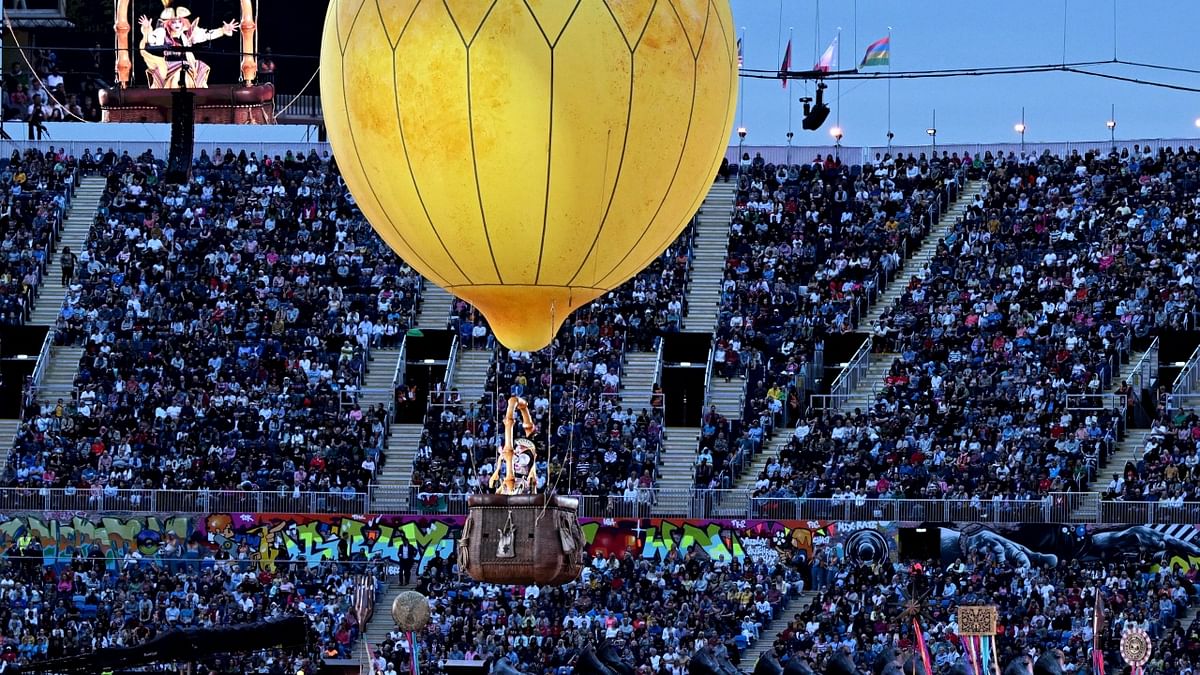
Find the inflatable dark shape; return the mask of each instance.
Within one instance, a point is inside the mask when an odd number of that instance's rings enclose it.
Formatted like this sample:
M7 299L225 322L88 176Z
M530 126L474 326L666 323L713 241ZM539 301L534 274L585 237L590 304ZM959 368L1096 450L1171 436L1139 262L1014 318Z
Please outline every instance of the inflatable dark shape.
M814 673L806 661L799 658L791 658L784 667L784 675L814 675Z
M826 661L825 670L825 675L860 675L853 662L844 651L839 650Z
M601 644L595 652L600 661L614 673L618 675L634 675L635 671L632 667L621 661L620 657L616 651L610 643L605 642Z
M946 675L974 675L972 670L964 660L960 659L955 661Z
M690 660L688 666L689 675L743 675L727 658L715 656L711 648L706 646L696 651Z
M903 675L933 675L928 672L927 674L923 661L918 657L913 655L905 662L902 668Z
M1029 656L1023 655L1012 660L1004 670L1004 675L1031 675L1032 671L1032 661Z
M502 657L494 662L489 671L490 675L527 675L513 667L506 658Z
M590 646L584 649L579 655L574 666L574 672L583 675L617 675L614 671L606 665L603 662Z
M1035 663L1033 669L1034 675L1063 675L1062 665L1060 659L1062 654L1056 650L1051 650L1042 654Z
M200 660L220 654L236 654L280 648L295 652L306 648L312 637L306 620L298 616L246 624L230 625L217 628L193 628L169 631L141 645L130 647L101 648L89 654L67 657L28 664L12 671L22 673L49 672L100 672L150 664Z
M889 667L894 665L898 666L899 662L898 656L894 649L890 647L886 647L880 651L872 665L876 675L882 675Z
M753 675L783 675L787 672L780 663L775 655L773 649L761 655L758 660L753 671Z

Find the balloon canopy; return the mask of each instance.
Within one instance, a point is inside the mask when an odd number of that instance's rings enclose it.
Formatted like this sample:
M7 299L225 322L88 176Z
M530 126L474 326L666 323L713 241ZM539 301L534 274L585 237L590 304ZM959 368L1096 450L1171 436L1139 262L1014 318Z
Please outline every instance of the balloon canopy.
M737 74L734 28L728 0L333 0L328 8L321 55L321 88L325 123L340 169L360 208L386 242L420 273L481 309L501 343L512 349L533 350L546 347L569 314L638 273L676 238L703 201L723 156L735 111Z

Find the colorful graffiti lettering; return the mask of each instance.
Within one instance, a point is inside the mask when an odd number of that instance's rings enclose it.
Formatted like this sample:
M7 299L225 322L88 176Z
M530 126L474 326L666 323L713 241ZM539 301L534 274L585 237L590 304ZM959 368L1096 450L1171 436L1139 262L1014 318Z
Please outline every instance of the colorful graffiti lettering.
M47 565L69 562L76 554L91 557L97 549L109 560L120 558L136 550L143 555L152 555L158 551L161 543L167 535L172 535L182 541L188 536L193 522L189 517L179 516L160 519L156 517L102 517L68 516L46 517L39 515L9 516L0 524L0 549L6 549L25 538L37 541Z
M193 553L189 556L246 559L269 571L285 561L314 565L329 561L400 561L405 546L415 547L417 568L423 569L435 559L452 560L464 519L460 516L331 515L219 513L203 517L181 516L167 518L141 517L122 518L56 514L52 517L39 514L12 515L0 522L0 553L8 554L36 539L47 565L67 563L74 555L93 555L97 551L114 566L136 550L144 559L165 559L163 543L170 536ZM654 560L693 554L724 561L745 559L774 564L786 552L800 551L812 556L814 546L837 537L837 524L802 521L737 521L666 519L586 519L581 525L592 556L633 555Z

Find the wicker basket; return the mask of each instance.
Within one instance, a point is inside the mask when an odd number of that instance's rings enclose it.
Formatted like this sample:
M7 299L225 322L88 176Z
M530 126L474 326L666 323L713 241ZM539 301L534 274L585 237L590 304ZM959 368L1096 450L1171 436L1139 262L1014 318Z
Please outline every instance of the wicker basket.
M469 512L458 548L459 567L478 582L519 585L560 585L575 580L581 572L585 542L577 518L578 500L555 495L470 495L468 503Z

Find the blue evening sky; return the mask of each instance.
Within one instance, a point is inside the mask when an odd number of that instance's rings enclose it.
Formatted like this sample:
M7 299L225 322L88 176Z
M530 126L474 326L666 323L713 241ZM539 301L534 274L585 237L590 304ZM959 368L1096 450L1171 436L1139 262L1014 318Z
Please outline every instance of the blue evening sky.
M820 3L820 44L814 49L817 0L782 0L782 25L779 0L731 0L739 36L745 27L745 67L778 70L791 26L793 42L793 70L809 69L841 26L841 68L856 67L867 45L892 30L892 66L893 71L1060 63L1063 59L1064 7L1066 12L1066 61L1108 60L1113 56L1113 0L825 0ZM891 81L891 124L896 144L925 144L932 114L937 109L938 143L1003 142L1019 140L1013 128L1025 107L1027 142L1107 139L1110 104L1116 103L1117 138L1199 138L1200 93L1176 91L1059 72ZM744 97L735 121L748 127L747 144L783 145L788 127L788 100L792 100L795 145L827 145L838 114L846 145L885 144L888 118L888 84L884 81L842 81L839 107L836 81L826 93L833 112L825 126L816 133L800 129L801 105L795 100L805 93L805 83L792 81L785 93L778 81L743 79ZM1200 3L1193 0L1117 0L1117 54L1119 59L1181 67L1200 68L1193 42L1200 23ZM1096 71L1200 87L1200 75L1108 65L1092 67Z

